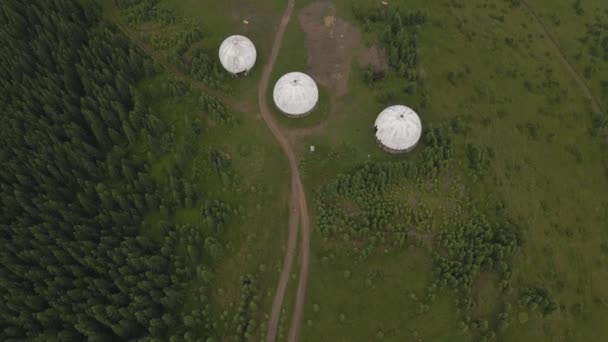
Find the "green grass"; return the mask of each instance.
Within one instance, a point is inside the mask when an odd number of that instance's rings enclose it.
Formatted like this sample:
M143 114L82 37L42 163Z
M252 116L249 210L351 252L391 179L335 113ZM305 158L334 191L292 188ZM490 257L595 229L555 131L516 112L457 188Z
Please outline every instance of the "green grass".
M273 110L288 135L307 130L308 134L295 139L314 224L316 191L341 173L350 172L365 162L400 161L416 162L425 148L424 143L407 155L388 155L374 142L372 126L377 114L387 105L401 103L417 107L425 128L451 125L457 118L469 129L453 133L454 161L450 176L440 179L447 194L452 184L465 188L466 196L479 200L501 198L505 203L508 215L523 224L525 242L513 261L513 285L548 287L560 308L547 318L533 311L525 324L516 320L519 309L515 303L510 327L498 339L508 341L604 341L608 335L608 328L602 321L608 314L608 298L604 292L608 282L608 234L605 229L608 218L608 158L597 137L590 134L592 117L584 94L561 64L551 46L522 6L511 7L509 2L468 1L434 2L411 0L403 8L426 9L429 21L421 28L419 69L424 72L430 102L422 108L420 94L405 95L401 79L391 75L372 89L362 83L362 69L354 63L347 95L332 99L330 89L320 88L320 106L306 118L290 119ZM351 252L354 243L325 237L313 227L311 269L302 334L303 341L369 341L379 339L401 341L449 341L474 339L470 333L460 334L460 317L451 292L443 291L425 314L417 314L417 301L432 278L432 261L428 251L412 246L386 252L378 246L367 260L357 261ZM219 312L238 299L238 277L245 272L255 272L263 262L267 267L260 277L263 296L259 317L269 312L284 251L287 218L288 164L264 125L250 113L238 113L238 127L208 126L195 156L167 155L152 167L160 176L165 165L185 159L205 158L210 147L229 153L240 185L224 184L219 176L204 176L199 185L221 199L243 209L246 219L231 222L221 237L230 245L225 258L214 266L217 285L214 312ZM257 109L257 85L274 37L275 26L285 6L284 0L249 2L234 0L219 2L189 1L165 1L166 6L191 19L210 35L202 44L218 45L225 36L236 32L250 36L258 48L258 63L249 77L228 80L235 97ZM591 62L585 54L580 60L573 58L584 46L578 41L594 11L608 9L602 1L585 1L586 14L581 18L574 13L571 1L530 1L579 73ZM304 34L297 18L298 10L310 2L297 1L269 87L270 105L274 83L284 72L307 70ZM178 145L184 129L183 115L200 115L197 93L180 98L160 99L153 107L166 121L174 123ZM499 311L501 294L491 276L474 286L475 314L486 317ZM465 144L491 147L495 154L487 176L479 182L470 179ZM436 211L450 205L448 197L413 184L406 192ZM600 82L608 77L608 64L596 62L596 71L587 82L598 99L602 97ZM335 0L337 15L356 25L349 0ZM285 320L281 326L286 337L295 286L292 278L285 301ZM178 221L193 222L198 212L188 210L178 213ZM363 34L363 44L369 45L378 42L376 29ZM463 73L455 86L447 80L448 72ZM397 95L392 101L382 100L382 94L392 89ZM552 81L556 88L547 91L541 84ZM551 15L561 18L559 26L551 23ZM514 38L514 47L507 46L506 38ZM317 149L312 154L308 149L311 144ZM395 189L395 196L407 190ZM243 26L244 17L251 23Z
M234 126L224 126L214 123L212 118L198 108L199 92L192 90L183 96L155 97L155 91L165 80L165 75L141 83L139 90L150 95L151 108L173 131L173 152L164 156L151 166L154 174L159 182L168 182L164 177L164 169L175 164L182 165L186 179L193 181L204 191L203 198L220 199L232 207L241 209L240 217L234 214L218 238L224 246L223 258L213 262L214 286L210 293L213 305L211 313L217 318L225 310L232 314L239 302L239 276L250 273L257 276L261 309L254 316L258 324L265 321L264 314L269 312L285 248L286 236L288 179L289 175L287 161L262 122L247 114L236 113L238 124ZM229 171L236 180L227 180L212 172L204 172L202 176L196 176L194 166L200 167L199 162L205 167L208 153L211 149L218 149L230 155L232 165ZM194 208L179 210L172 219L176 222L198 226L202 203L198 203ZM205 123L200 141L188 141L188 129L197 116ZM189 155L184 153L185 143L195 143L194 152ZM227 338L234 331L219 329ZM257 336L262 336L266 330L259 327ZM149 216L148 220L155 223L159 218ZM198 286L195 281L191 286L194 291ZM210 232L201 231L205 236Z
M219 240L224 250L222 260L203 260L202 264L209 267L213 275L213 288L206 291L211 298L212 308L207 308L211 321L217 322L221 313L227 312L231 321L239 304L240 276L251 273L257 278L260 309L253 312L249 318L261 325L265 320L264 313L268 312L273 296L272 290L276 285L285 247L287 214L288 172L287 161L265 126L250 113L235 113L238 125L223 125L214 121L213 117L202 111L199 102L200 92L191 89L181 95L163 94L163 86L172 82L180 83L161 69L160 73L140 83L137 88L145 97L152 113L163 121L168 131L168 139L162 139L163 150L170 152L159 155L158 151L139 151L142 156L152 156L151 173L162 187L169 187L166 170L176 164L183 170L183 178L203 191L203 199L189 208L177 210L170 218L159 212L147 215L144 225L151 236L162 239L154 227L161 221L171 221L175 223L193 226L204 236L213 236ZM200 219L200 213L206 200L221 200L240 212L231 215L228 223L219 234L205 230ZM231 166L227 171L231 177L225 177L209 171L208 154L212 150L220 150L230 156ZM197 275L189 287L192 296L196 296L200 287L204 285L201 275ZM213 329L222 337L232 338L234 329L219 325ZM202 132L198 140L193 140L191 133L193 126L201 126ZM183 303L184 313L197 308L195 301ZM177 252L186 255L188 243L182 240ZM266 329L257 325L254 336L263 336ZM204 169L201 175L197 174L195 168ZM200 326L201 332L209 329Z
M166 83L168 75L160 75L141 83L140 90L147 93L152 103L152 110L167 124L172 133L173 153L162 156L152 167L153 173L161 183L167 181L163 178L167 167L176 164L182 165L186 178L197 182L200 189L204 189L204 198L218 199L240 210L239 217L233 217L218 238L224 247L223 258L212 263L213 287L209 293L212 300L210 315L216 319L224 312L228 312L230 321L239 303L240 275L255 274L258 280L259 309L255 310L252 317L258 325L254 336L262 337L266 331L266 320L269 313L280 271L286 246L289 180L289 170L286 159L263 122L255 117L255 112L233 113L239 123L235 126L220 125L200 109L198 91L191 89L185 96L158 95L161 84ZM252 6L243 1L218 2L211 4L181 2L162 2L161 7L172 9L179 20L188 20L195 26L200 25L206 36L204 40L199 43L208 48L218 45L225 36L236 33L247 35L255 42L258 52L258 60L254 69L247 77L228 79L234 98L248 107L257 110L257 84L274 36L274 26L283 10L282 2L272 1L259 2ZM218 150L230 155L231 165L229 180L209 172L203 172L203 176L197 176L193 167L208 167L206 160L211 150ZM185 224L198 225L202 201L195 208L179 210L172 220ZM285 317L280 324L282 333L286 335L289 325L290 305L295 287L295 281L291 282L285 303ZM201 119L204 127L200 141L188 141L190 126L197 117ZM218 332L228 340L235 332L225 326L219 320ZM168 27L167 32L184 30L188 26L179 24ZM118 14L110 8L106 13L116 20L120 20ZM149 215L148 220L152 223L163 219L157 215ZM214 13L230 13L234 10L236 16L218 16ZM193 294L201 284L195 282L190 284ZM191 153L185 152L188 144L194 144ZM241 22L245 18L250 21L248 26ZM185 302L185 308L190 308L190 304Z
M585 69L589 68L593 71L589 77L584 76L586 83L594 95L602 104L604 113L608 104L606 92L602 90L600 82L608 78L608 67L607 62L591 58L588 45L581 42L581 38L586 37L586 31L585 26L593 22L594 17L599 16L603 16L605 23L608 18L608 12L605 3L600 0L593 0L581 2L583 13L579 16L574 9L574 1L561 1L557 2L543 0L539 1L530 2L531 8L539 15L546 26L550 29L552 37L557 41L561 49L565 54L568 60L575 68L579 74L585 75Z
M502 337L513 341L563 339L569 338L579 341L600 341L608 332L596 317L607 315L606 298L601 289L608 285L608 274L605 270L606 255L600 251L600 243L607 239L605 229L607 200L606 155L596 137L590 136L591 119L583 94L554 55L553 51L522 8L510 8L506 3L482 5L482 1L469 2L461 9L420 1L410 1L408 8L426 8L430 21L423 27L420 50L421 60L431 98L429 106L420 111L424 127L448 124L457 116L469 121L470 131L454 136L457 169L465 173L467 163L463 147L467 142L492 147L496 154L489 177L482 182L466 184L473 198L500 197L505 200L510 215L521 220L526 226L524 247L514 262L515 281L549 288L562 308L546 319L534 313L526 324L513 323ZM423 146L408 155L388 156L375 145L370 129L377 114L385 106L361 83L361 77L355 71L348 96L331 103L331 113L324 130L303 140L300 147L309 197L314 198L313 191L339 173L352 168L368 159L375 161L413 159ZM408 319L396 319L405 308L379 299L370 293L354 291L340 278L344 264L338 261L322 267L320 257L313 258L308 308L304 319L320 323L306 330L303 340L316 341L330 333L338 339L370 341L377 330L370 322L398 321L400 325L408 325ZM419 325L421 340L441 340L435 333L453 331L453 325L443 329L439 317L451 313L456 325L460 319L452 307L434 304ZM545 77L541 67L552 68L553 78L566 93L559 102L549 99L543 89L531 92L524 87L525 80L538 85ZM384 273L398 273L408 256L391 256L390 262L379 257L357 266L353 273L377 263ZM479 312L493 312L498 294L491 284L478 290ZM394 300L411 286L410 281L382 281L385 296ZM468 69L468 73L456 88L447 81L447 72ZM315 318L310 309L311 302L320 302L327 314L323 319ZM329 324L342 311L353 317L351 325ZM329 245L315 232L312 248L318 253ZM347 13L349 1L337 1L338 16L348 18L353 16ZM503 42L506 37L515 37L519 48L512 49ZM583 313L575 315L570 308L577 303L583 303ZM416 104L417 99L402 94L399 102ZM407 340L411 337L403 331L388 340ZM505 23L500 23L489 16L505 13ZM412 277L423 279L428 273L418 269ZM317 145L317 152L311 155L305 147L310 144ZM580 152L582 163L570 151L573 147ZM506 75L514 69L521 75L514 79ZM343 244L334 248L337 252L353 247ZM458 20L463 21L463 33L457 29ZM533 36L527 44L522 41L529 33ZM539 124L535 133L527 127ZM462 335L459 339L470 339L471 335ZM393 87L389 80L383 87ZM364 41L373 41L365 34ZM474 32L472 40L466 38Z
M249 1L239 0L217 1L202 1L198 0L178 1L165 1L168 7L175 9L178 13L195 21L207 32L211 34L209 41L210 47L219 47L220 43L229 35L240 34L249 37L256 46L257 54L256 64L247 77L235 78L230 78L228 83L234 90L234 97L240 100L245 100L249 103L257 103L257 86L262 72L263 66L266 62L272 45L277 24L284 10L284 1L276 0ZM247 20L250 24L244 24L242 20Z
M424 336L434 341L450 341L459 322L451 298L444 296L438 298L429 317L416 316L417 301L412 294L418 294L423 290L430 274L429 259L415 247L402 252L377 255L370 260L360 264L347 257L339 255L332 250L325 252L317 251L314 256L314 266L311 270L311 280L305 314L305 320L303 340L312 341L330 340L335 341L372 341L377 339L377 335L380 330L388 340L416 340L415 336ZM321 261L321 254L333 259L325 266ZM316 247L323 245L318 236L313 241ZM340 313L347 317L344 322L340 322ZM308 325L308 320L312 320L312 326ZM315 312L316 304L320 308ZM350 272L348 277L344 272Z

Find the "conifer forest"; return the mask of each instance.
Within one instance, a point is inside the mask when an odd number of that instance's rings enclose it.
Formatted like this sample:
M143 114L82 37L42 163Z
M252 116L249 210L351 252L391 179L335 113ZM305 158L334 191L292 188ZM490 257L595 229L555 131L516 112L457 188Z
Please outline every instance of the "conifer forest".
M447 0L443 1L309 0L2 0L0 8L0 341L577 341L608 341L608 46L608 2L597 0ZM293 72L306 73L313 81L295 80L293 89L275 87L278 79ZM292 115L280 107L286 101L295 109L304 101L313 102L312 110ZM406 108L411 121L391 114L395 108ZM229 49L244 37L253 47ZM395 141L407 147L392 148Z

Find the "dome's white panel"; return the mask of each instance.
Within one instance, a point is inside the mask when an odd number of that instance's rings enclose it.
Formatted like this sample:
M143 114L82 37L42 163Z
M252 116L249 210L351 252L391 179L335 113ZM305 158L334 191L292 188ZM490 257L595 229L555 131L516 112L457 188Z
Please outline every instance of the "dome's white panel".
M376 133L376 137L379 142L390 150L399 151L406 151L412 149L418 142L421 136L422 130L421 120L417 114L410 108L402 105L395 105L387 108L380 113L375 122Z
M308 113L314 108L318 101L319 95L317 85L311 77L301 72L290 72L280 78L275 85L273 92L273 98L276 105L282 112L291 116L300 116Z
M219 56L222 66L231 73L235 74L248 71L254 66L257 55L254 44L246 37L239 35L234 35L225 39L222 43L219 49Z

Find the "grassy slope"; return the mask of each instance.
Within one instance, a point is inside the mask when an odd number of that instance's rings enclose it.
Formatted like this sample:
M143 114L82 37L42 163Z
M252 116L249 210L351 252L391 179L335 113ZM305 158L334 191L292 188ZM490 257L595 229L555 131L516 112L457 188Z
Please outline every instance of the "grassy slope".
M218 126L210 128L204 132L198 150L191 156L187 165L191 166L193 160L206 160L209 149L218 149L229 154L232 161L234 177L238 179L236 183L223 181L219 175L205 176L198 184L201 188L229 204L234 208L243 208L243 218L235 218L226 226L221 240L225 245L224 257L214 265L215 280L212 295L217 305L214 309L217 314L225 310L231 311L233 305L238 305L239 291L239 276L249 273L259 275L258 287L262 296L261 309L257 316L258 319L264 320L260 314L269 310L273 292L266 290L274 288L280 267L286 238L285 227L287 216L286 198L288 189L288 170L281 152L259 121L249 114L237 114L240 124L233 128ZM183 114L188 113L205 116L197 107L198 93L184 98L170 98L161 100L152 107L168 122L175 120L176 137L186 128L180 122ZM184 223L196 224L198 217L198 210L182 212L179 218ZM189 159L185 156L168 156L168 158ZM262 266L266 271L259 272Z
M420 113L426 125L446 122L456 116L470 117L471 132L455 137L458 157L465 166L463 146L466 141L492 146L496 152L491 178L469 190L478 199L494 193L505 198L511 215L522 218L528 227L524 248L515 262L515 279L548 287L563 307L550 318L533 317L526 325L513 324L504 337L508 340L556 339L597 340L608 333L600 320L607 315L603 290L608 283L607 256L600 251L600 243L606 240L606 177L598 141L588 135L589 122L584 97L554 56L552 50L522 9L510 9L506 3L470 2L462 9L448 8L444 4L410 0L407 7L428 9L430 19L423 30L421 57L431 95L431 105ZM372 340L381 330L387 340L454 340L459 319L448 293L433 304L430 312L422 316L415 316L415 303L408 294L422 291L429 276L430 259L416 248L375 256L354 268L352 261L338 253L329 264L323 265L320 260L335 248L315 231L313 238L313 259L305 319L313 325L304 329L303 340ZM311 127L322 122L327 126L298 142L296 147L302 155L305 183L313 199L312 190L368 159L373 161L414 158L419 151L409 155L389 156L378 149L371 135L371 126L378 111L386 104L378 103L355 69L349 94L330 103L327 89L321 89L321 109L305 119L293 121L280 117L281 123L291 128ZM278 268L283 251L266 246L283 246L285 213L278 218L274 211L283 207L287 181L286 172L270 176L248 170L265 158L280 169L286 165L262 124L250 114L239 128L229 133L219 129L209 135L208 142L228 150L239 144L259 143L263 152L234 161L252 175L251 183L265 184L270 189L261 199L270 205L257 211L255 194L243 200L244 208L255 216L258 224L248 225L234 224L226 238L239 251L218 266L218 280L226 290L219 300L233 299L241 269L253 268L263 262ZM284 8L284 0L252 2L234 0L225 2L167 1L167 5L195 18L212 36L207 43L217 45L228 32L250 35L258 47L259 61L250 78L229 81L237 95L255 103L257 81L272 39L272 24ZM272 79L277 79L283 72L305 69L303 34L294 15ZM566 0L558 4L534 2L533 9L550 8L563 18L560 26L551 28L567 53L571 55L580 48L575 40L582 28ZM522 86L525 79L537 85L544 79L540 66L552 67L555 79L568 94L562 104L549 104L543 92L530 92ZM493 311L497 295L491 283L479 290L480 311ZM471 71L456 88L445 79L448 71L461 71L467 66ZM351 19L349 0L335 0L340 17ZM253 247L246 247L246 231L260 227ZM538 138L532 139L524 125L539 123ZM269 273L263 292L273 292L276 275ZM457 28L458 19L464 21L464 31L476 33L471 42ZM376 271L382 274L369 286L364 284L367 275ZM519 48L510 48L503 43L506 36L516 38ZM581 163L566 149L568 145L576 146L582 157ZM228 191L225 195L228 200L240 201L240 194ZM250 25L244 27L239 10L249 14ZM583 312L576 316L570 312L577 303L583 304ZM161 111L177 119L178 112L166 106ZM505 23L489 18L490 14L505 14ZM515 79L503 75L515 69L521 76ZM318 148L312 157L306 150L311 143ZM605 74L597 72L593 79L596 84ZM401 101L408 103L415 100L404 95ZM339 322L340 313L347 315L344 323ZM599 94L599 86L591 84L592 90ZM297 7L305 6L306 1L297 1ZM263 308L269 307L270 299L266 299ZM526 46L522 40L532 35ZM606 7L596 0L592 5ZM184 105L184 111L197 109ZM352 272L346 280L344 270ZM315 313L314 304L321 309Z
M211 295L213 300L212 315L217 317L224 311L228 312L230 322L239 304L240 276L250 273L258 277L258 290L261 297L259 308L252 317L259 323L266 324L264 315L269 313L285 249L287 217L287 201L289 172L284 156L268 130L255 112L235 114L240 124L234 127L215 124L197 103L201 92L194 89L184 96L168 96L152 99L151 107L174 131L176 150L181 150L190 120L201 117L205 127L201 141L193 142L195 146L192 154L177 154L164 156L154 168L161 176L163 167L178 162L190 170L199 160L204 168L210 168L205 164L209 150L214 149L229 153L232 164L231 171L236 181L225 181L218 175L209 174L196 178L191 171L186 171L186 178L197 179L199 187L212 198L218 198L231 205L242 210L241 217L234 217L223 230L221 241L225 249L222 259L213 264L214 284ZM272 35L271 23L275 22L282 9L276 2L267 1L263 4L256 3L255 9L260 11L259 22L249 19L253 28L245 27L237 17L229 21L215 13L230 13L232 9L250 6L246 1L215 2L203 5L199 2L166 2L165 6L176 9L179 15L190 16L196 25L200 24L208 36L202 44L218 44L227 33L248 34L258 45L258 61L253 73L246 78L229 80L233 90L234 97L252 104L249 108L255 108L257 84L269 45ZM200 205L199 208L178 213L176 221L197 225ZM155 78L142 83L139 89L144 92L157 88L172 76L163 74ZM217 329L228 339L235 331L221 327ZM261 325L254 336L264 336L266 329Z
M257 86L274 38L275 27L284 9L284 1L278 0L264 0L258 1L244 0L211 1L189 0L185 1L179 0L168 0L163 2L170 8L177 10L180 14L193 19L202 26L204 30L212 35L208 40L209 47L219 46L223 39L229 35L240 34L249 37L256 46L257 54L256 64L248 77L236 79L230 79L229 84L234 90L235 96L241 100L245 100L249 103L257 104ZM244 24L242 20L247 20L249 24Z
M184 15L201 20L201 25L214 34L214 44L219 45L224 37L231 34L242 34L249 37L256 44L257 54L256 65L249 76L245 78L231 79L230 84L234 91L235 97L245 101L257 110L257 94L259 80L274 38L275 26L284 10L285 2L280 0L249 1L245 0L231 0L220 4L220 2L211 4L212 10L206 4L202 6L196 1L166 1L169 6L178 10ZM287 221L287 211L279 216L273 214L275 209L269 208L264 214L273 233L265 242L267 246L281 246L280 250L269 249L265 252L272 255L272 269L277 271L276 277L268 277L260 286L263 292L267 297L261 307L265 315L269 313L285 251ZM264 199L285 206L287 202L287 193L289 189L289 171L285 162L280 163L272 162L260 162L264 170L264 174L257 170L257 175L262 177L261 182L271 183L282 188L284 196L277 202L277 197ZM287 336L297 280L297 261L294 265L283 304L278 333L279 339ZM275 68L275 72L286 66L284 60L304 62L304 52L298 43L303 38L302 33L295 33L297 38L290 41L286 39L282 52L291 51L289 57L279 59ZM282 153L261 120L257 120L255 124L259 134L267 135L282 158ZM244 132L242 136L254 142L258 139ZM300 28L291 24L287 32L294 32ZM282 175L277 178L275 169L280 165ZM212 13L227 13L225 16L209 15ZM248 20L249 24L243 24L242 19ZM233 268L231 273L239 273ZM275 83L271 80L271 86ZM249 207L255 207L251 203ZM226 269L231 270L228 265Z
M585 68L590 67L595 69L590 78L586 78L586 83L589 86L595 97L599 99L605 112L608 105L608 98L601 88L600 81L608 79L608 65L600 61L592 62L589 50L589 45L581 42L580 39L586 36L586 24L592 23L595 16L599 15L608 18L608 7L603 0L594 0L582 1L583 15L578 15L574 9L574 1L555 1L541 0L539 1L529 1L531 7L542 19L545 24L551 31L553 37L559 44L570 63L572 63L579 73L579 74L584 75ZM575 57L580 54L580 58Z
M554 55L554 51L521 8L511 9L506 3L494 4L476 1L458 9L424 1L408 1L408 8L427 8L430 20L423 29L421 57L432 99L430 107L420 113L427 125L447 122L455 116L470 117L471 132L455 137L458 159L465 165L463 145L470 142L491 146L496 152L491 178L471 188L472 195L480 199L496 193L505 199L511 215L522 218L528 227L525 244L515 263L515 280L549 288L563 308L549 318L533 317L525 326L515 322L503 337L509 340L550 339L599 340L608 333L601 320L607 314L605 294L601 291L608 283L605 254L600 251L600 243L607 240L605 229L608 185L606 177L605 158L597 140L589 135L590 120L584 96ZM390 340L407 340L415 329L422 340L439 340L441 335L454 337L458 317L450 305L434 304L429 313L414 320L415 303L402 295L416 287L427 274L428 261L415 259L415 250L389 257L376 257L353 270L349 260L336 260L328 266L322 266L320 255L327 246L317 232L313 239L314 258L305 320L313 320L313 327L305 329L305 340L316 341L332 335L347 340L369 341L379 330L400 327ZM331 104L331 112L325 132L307 138L300 148L312 143L320 146L318 154L307 166L306 184L313 189L336 174L369 158L373 160L413 158L409 155L391 157L383 155L375 145L369 130L377 111L385 105L376 102L358 80L354 80L349 95ZM542 66L553 69L554 79L567 94L561 103L549 103L543 89L532 93L524 88L524 80L538 85L545 78ZM371 290L349 287L342 274L345 269L351 269L351 279L375 269L389 275ZM456 88L445 79L448 72L463 70L468 67L471 71ZM488 285L479 291L480 303L491 303L497 300L496 292ZM336 1L340 16L348 18L348 1ZM526 123L539 124L537 138L532 138L525 127ZM457 28L457 20L463 20L464 32L475 32L471 42ZM510 48L503 42L506 37L514 37L519 48ZM341 311L347 314L349 324L335 324ZM582 156L582 162L578 162L568 149L574 145ZM577 303L583 304L583 313L575 315L570 312ZM504 75L510 68L522 75L514 79ZM505 14L505 23L490 18L490 14ZM314 314L313 303L321 304L323 314ZM330 157L328 149L343 152ZM411 275L395 281L403 272ZM455 322L447 322L444 317L452 317Z

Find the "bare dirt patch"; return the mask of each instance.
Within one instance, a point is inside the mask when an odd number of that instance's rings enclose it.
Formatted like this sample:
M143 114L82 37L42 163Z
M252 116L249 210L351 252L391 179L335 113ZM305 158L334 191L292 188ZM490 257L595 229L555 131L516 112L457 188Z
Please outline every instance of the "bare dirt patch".
M308 5L301 10L298 17L302 28L305 34L305 43L308 53L308 67L317 82L329 89L333 96L339 97L348 93L348 83L351 71L352 58L355 56L361 40L361 35L357 28L346 21L336 16L336 9L330 1L317 1Z
M351 200L347 200L342 204L343 208L349 217L353 217L354 216L360 212L360 209L358 205L352 201Z
M373 45L370 47L362 50L358 57L358 61L359 65L364 66L371 66L374 70L381 71L385 71L388 66L385 55L384 51L375 45Z
M473 282L472 287L473 291L477 291L484 287L488 286L497 282L498 278L498 277L495 273L487 272L480 272L476 279Z

